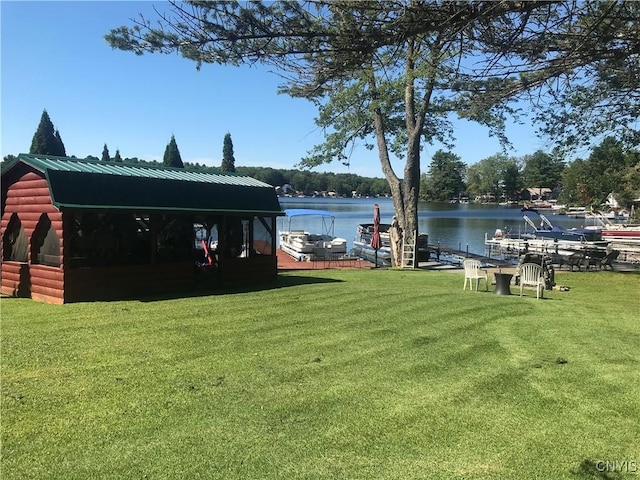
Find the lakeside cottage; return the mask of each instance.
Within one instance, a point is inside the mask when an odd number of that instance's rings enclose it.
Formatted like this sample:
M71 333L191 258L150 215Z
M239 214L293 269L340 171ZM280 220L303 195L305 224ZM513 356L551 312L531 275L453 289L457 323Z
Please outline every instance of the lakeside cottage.
M242 285L275 280L277 273L276 240L276 217L283 215L274 187L250 177L233 173L208 173L142 164L109 163L54 156L20 154L15 160L4 167L1 173L1 212L0 233L2 253L0 290L3 294L31 298L51 303L138 298L143 296L187 293L195 289Z

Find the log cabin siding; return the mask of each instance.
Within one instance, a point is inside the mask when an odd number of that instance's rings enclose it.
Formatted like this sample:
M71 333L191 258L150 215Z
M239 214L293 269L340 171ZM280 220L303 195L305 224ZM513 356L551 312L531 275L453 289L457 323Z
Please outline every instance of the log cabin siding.
M43 265L30 264L30 275L32 280L31 289L31 298L42 301L59 304L64 303L64 273L62 268Z
M0 285L0 292L3 294L16 297L27 298L31 298L31 285L29 271L29 266L27 263L17 262L2 262L2 277Z
M62 213L53 205L46 180L33 172L29 172L24 175L16 182L8 187L5 209L2 219L1 227L5 229L13 213L17 213L24 229L30 238L42 214L46 213L54 226L62 243Z
M42 215L46 213L60 243L59 257L62 261L64 251L63 242L63 230L62 213L53 205L46 179L42 175L29 170L7 188L4 210L0 224L0 228L5 232L12 215L16 213L29 239L29 255L27 263L2 261L2 278L0 282L0 291L5 294L20 296L29 296L34 299L54 303L64 303L64 279L63 268L36 264L33 264L31 244L34 231Z

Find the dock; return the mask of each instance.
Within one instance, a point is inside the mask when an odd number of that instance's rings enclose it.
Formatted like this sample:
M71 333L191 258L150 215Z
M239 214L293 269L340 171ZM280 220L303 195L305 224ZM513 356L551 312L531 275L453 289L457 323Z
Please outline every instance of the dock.
M429 245L430 253L430 257L434 257L437 263L455 265L461 267L463 259L470 258L480 261L484 266L501 268L504 267L508 267L513 265L512 261L473 253L471 252L438 245Z
M299 261L294 258L279 248L276 249L277 259L278 271L305 270L332 269L370 269L375 268L374 264L363 259L351 256L345 255L319 259L319 258L312 261Z
M371 269L376 268L374 263L364 259L348 255L339 256L331 258L324 258L311 261L298 261L285 252L278 248L277 253L278 271L299 270L340 269ZM485 267L505 268L513 265L512 262L484 256L472 253L444 247L439 247L436 245L430 245L431 254L428 261L423 261L418 263L418 268L423 269L455 269L462 268L462 261L466 258L471 258L479 260Z
M498 238L490 238L485 235L485 244L488 248L489 252L494 252L498 255L503 256L511 256L518 257L525 253L538 253L556 257L559 255L569 255L576 252L585 252L587 253L596 251L607 252L609 249L618 250L620 254L618 261L633 264L640 266L640 245L629 243L609 241L583 242L568 241L564 240L556 241L552 239L538 238L512 238L508 237Z
M480 261L485 269L489 272L515 273L515 263L510 260L502 260L489 256L480 255L452 248L440 247L440 256L439 261L436 255L438 246L431 246L433 250L430 259L419 263L417 268L423 270L441 270L462 271L462 261L466 258L472 258ZM313 261L298 261L277 248L278 271L313 270L344 269L376 269L375 264L366 260L346 255L340 258L320 259ZM614 263L614 272L640 272L640 263L623 260ZM554 266L558 272L569 272L574 270L564 269L556 263ZM579 269L575 271L595 271L587 269L583 270Z

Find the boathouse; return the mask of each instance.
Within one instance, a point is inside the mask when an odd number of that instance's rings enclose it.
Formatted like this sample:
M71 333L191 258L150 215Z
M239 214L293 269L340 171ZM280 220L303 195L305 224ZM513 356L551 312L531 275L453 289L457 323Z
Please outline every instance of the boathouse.
M137 298L153 295L189 293L194 290L243 285L275 280L277 276L276 238L276 218L282 214L274 187L250 177L233 173L210 173L142 164L111 163L50 156L21 154L3 168L1 174L1 216L0 231L2 256L0 289L3 294L31 298L52 303Z

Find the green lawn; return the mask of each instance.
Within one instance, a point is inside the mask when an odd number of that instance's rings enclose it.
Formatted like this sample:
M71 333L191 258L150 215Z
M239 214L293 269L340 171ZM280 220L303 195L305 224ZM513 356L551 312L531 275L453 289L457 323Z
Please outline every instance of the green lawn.
M640 476L640 275L606 272L560 273L555 280L571 290L545 292L545 300L536 300L534 289L523 298L462 290L463 275L448 272L388 270L354 270L282 273L277 283L261 289L179 299L75 304L56 306L19 299L2 299L1 478L7 479L329 479L620 479Z

